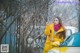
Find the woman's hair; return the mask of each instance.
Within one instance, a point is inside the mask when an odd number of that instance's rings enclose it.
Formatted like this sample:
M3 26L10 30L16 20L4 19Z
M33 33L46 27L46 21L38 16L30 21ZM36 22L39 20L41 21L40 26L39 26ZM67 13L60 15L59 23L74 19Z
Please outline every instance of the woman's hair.
M66 36L66 31L64 27L62 24L62 22L61 18L57 16L58 17L56 17L53 19L57 18L59 20L59 24L62 25L60 26L64 28L64 31L63 31L59 33L61 35L58 37L62 38L61 37L65 38Z
M57 18L59 21L59 22L61 25L62 27L62 21L60 17L57 16L53 19Z
M62 38L62 36L64 40L66 36L66 31L65 30L61 32L58 33L60 34L59 38Z

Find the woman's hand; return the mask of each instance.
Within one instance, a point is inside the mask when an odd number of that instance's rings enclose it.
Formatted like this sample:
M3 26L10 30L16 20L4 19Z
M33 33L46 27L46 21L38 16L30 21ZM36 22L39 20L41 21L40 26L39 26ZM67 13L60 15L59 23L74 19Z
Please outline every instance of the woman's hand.
M46 22L46 26L47 25L50 23Z
M53 38L49 38L51 39L49 40L53 42L54 41Z
M51 22L46 22L46 25L49 25L50 23Z

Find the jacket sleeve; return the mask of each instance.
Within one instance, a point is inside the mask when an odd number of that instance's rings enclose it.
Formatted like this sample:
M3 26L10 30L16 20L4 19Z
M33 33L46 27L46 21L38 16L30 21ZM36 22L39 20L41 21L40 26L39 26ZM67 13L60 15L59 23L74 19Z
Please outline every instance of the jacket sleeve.
M64 39L57 38L53 38L56 40L54 41L59 41L60 43L63 42Z
M49 25L46 25L44 32L44 33L47 37L50 33L50 29Z

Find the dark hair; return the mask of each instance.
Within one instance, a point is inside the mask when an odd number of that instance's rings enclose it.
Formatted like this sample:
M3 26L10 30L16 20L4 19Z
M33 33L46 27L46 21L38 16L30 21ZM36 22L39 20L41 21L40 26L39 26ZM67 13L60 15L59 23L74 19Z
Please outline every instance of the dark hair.
M57 17L53 18L55 19L56 18L60 21L59 22L61 25L62 27L62 22L61 18L57 16Z
M62 38L62 36L64 40L66 36L66 31L65 30L61 32L58 33L60 34L59 38Z

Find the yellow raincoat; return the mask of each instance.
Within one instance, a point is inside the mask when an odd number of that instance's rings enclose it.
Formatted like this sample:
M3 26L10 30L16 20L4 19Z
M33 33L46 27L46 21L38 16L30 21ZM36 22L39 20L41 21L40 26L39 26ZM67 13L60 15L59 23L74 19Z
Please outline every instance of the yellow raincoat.
M58 33L61 32L65 31L64 27L61 27L56 33L55 35L54 30L53 26L54 28L54 23L50 23L52 24L46 25L46 27L44 33L45 34L47 38L44 46L44 50L43 53L48 53L48 51L54 47L58 46L57 47L61 44L60 43L65 39L63 37L59 38L60 34ZM53 40L52 42L50 39L51 37Z

